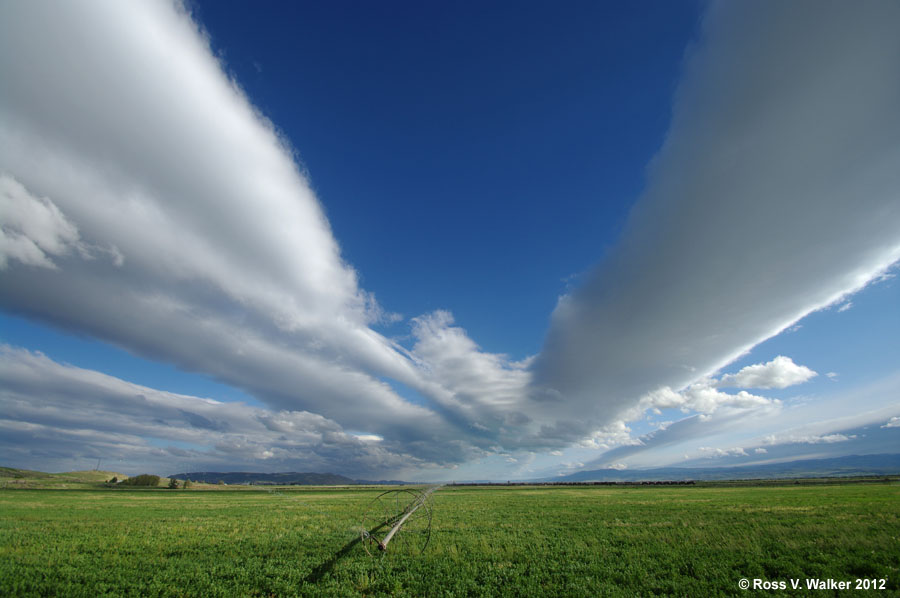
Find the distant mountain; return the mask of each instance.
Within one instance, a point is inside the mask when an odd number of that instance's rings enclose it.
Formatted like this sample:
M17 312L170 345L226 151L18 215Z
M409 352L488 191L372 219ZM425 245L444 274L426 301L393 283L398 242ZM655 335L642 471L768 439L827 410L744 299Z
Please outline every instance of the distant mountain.
M879 454L875 455L856 455L833 458L800 460L778 463L725 467L689 468L671 467L650 469L630 470L603 469L577 472L572 474L541 480L553 482L613 481L712 480L797 478L810 477L839 477L900 474L900 454Z
M361 484L394 485L407 484L407 482L392 480L373 481L363 480L355 480L341 475L329 473L309 473L291 472L269 473L243 472L186 472L169 475L170 478L187 479L197 482L216 484L220 481L233 485L357 485Z

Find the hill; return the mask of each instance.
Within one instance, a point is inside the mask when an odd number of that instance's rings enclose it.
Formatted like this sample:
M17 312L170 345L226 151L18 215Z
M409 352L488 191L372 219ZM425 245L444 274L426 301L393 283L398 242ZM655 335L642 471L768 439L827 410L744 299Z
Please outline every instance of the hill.
M409 482L393 480L370 481L366 480L355 480L345 476L329 473L311 473L291 472L269 473L241 472L184 472L160 478L159 487L167 487L171 477L180 480L188 479L195 482L195 488L215 489L220 481L230 485L401 485ZM121 481L130 477L117 472L97 470L53 473L6 467L0 467L0 488L63 489L96 487L103 486L114 477Z
M778 463L772 463L744 466L696 468L673 467L633 470L602 469L578 472L564 476L545 479L541 481L571 482L590 481L651 481L674 480L722 480L833 477L887 475L900 473L900 454L879 454L875 455L857 455L833 458L800 460Z
M60 488L58 489L85 487L95 487L114 477L120 480L129 478L127 476L113 471L98 471L94 470L57 473L49 473L37 471L4 467L0 467L0 488Z
M269 473L241 472L186 472L173 474L169 476L178 479L189 479L193 481L216 484L220 481L230 485L349 485L358 484L356 480L340 475L328 473L309 473L291 472Z
M405 485L411 483L398 480L372 480L352 479L342 475L330 473L300 472L285 472L269 473L247 472L183 472L169 475L169 477L181 480L185 479L210 484L216 484L220 481L230 485L375 485Z

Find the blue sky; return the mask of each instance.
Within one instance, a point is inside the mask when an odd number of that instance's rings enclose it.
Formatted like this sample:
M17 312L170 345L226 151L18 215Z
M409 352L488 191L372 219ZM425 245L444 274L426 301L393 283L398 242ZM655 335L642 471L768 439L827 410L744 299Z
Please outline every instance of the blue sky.
M540 351L548 315L569 278L590 268L615 239L644 182L644 169L664 138L685 45L695 32L700 15L696 3L576 3L551 10L541 3L432 5L413 2L388 4L314 3L256 5L212 2L195 4L196 16L210 33L213 48L264 114L291 140L326 211L345 258L359 271L363 285L394 311L410 317L435 309L450 309L483 348L520 359Z
M389 4L200 2L135 6L109 2L64 7L3 6L0 73L8 88L0 98L0 197L3 201L0 276L3 464L55 471L91 467L99 457L123 473L193 469L330 471L363 477L405 477L425 480L551 476L586 468L749 464L769 460L881 452L898 445L900 301L895 265L900 255L900 90L896 81L898 7L887 2L827 7L811 3L546 3Z

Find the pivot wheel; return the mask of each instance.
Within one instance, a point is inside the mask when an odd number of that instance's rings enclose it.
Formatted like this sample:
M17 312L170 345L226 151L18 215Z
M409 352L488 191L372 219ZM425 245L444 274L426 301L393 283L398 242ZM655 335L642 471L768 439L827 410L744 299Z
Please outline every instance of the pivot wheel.
M363 546L369 555L383 554L389 548L390 552L412 555L422 554L430 541L432 514L430 496L418 491L409 489L397 489L384 492L373 499L367 507L361 523L361 537Z

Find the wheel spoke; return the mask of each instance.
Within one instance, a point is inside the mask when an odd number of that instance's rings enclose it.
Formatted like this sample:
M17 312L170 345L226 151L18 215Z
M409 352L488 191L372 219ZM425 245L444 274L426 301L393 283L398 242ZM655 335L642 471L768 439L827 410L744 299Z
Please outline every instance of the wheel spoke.
M366 509L361 527L361 540L366 552L372 555L378 554L383 555L383 543L389 540L394 551L409 554L421 554L430 540L432 514L429 502L430 491L425 493L409 489L396 489L383 492L374 498ZM402 524L394 529L402 519ZM391 538L387 537L394 530Z

